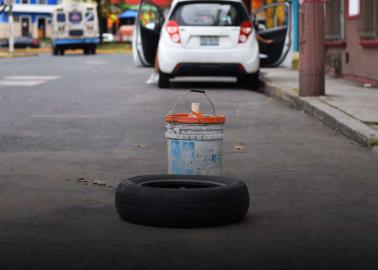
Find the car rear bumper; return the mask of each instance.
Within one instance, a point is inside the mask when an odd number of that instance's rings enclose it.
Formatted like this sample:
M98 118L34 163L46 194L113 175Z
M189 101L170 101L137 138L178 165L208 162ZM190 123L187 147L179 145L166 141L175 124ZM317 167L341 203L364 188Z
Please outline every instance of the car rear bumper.
M258 71L260 64L258 42L254 39L248 44L240 45L236 48L220 49L216 48L212 49L194 49L184 48L180 45L174 44L169 40L161 39L159 44L158 55L159 68L162 72L176 76L203 76L201 75L208 76L235 76L241 72L248 73L254 73Z
M237 76L241 74L245 74L246 72L244 68L241 64L233 63L178 63L171 74L172 77L181 76Z
M71 46L91 44L97 44L99 43L99 39L97 38L72 38L68 39L68 38L66 39L53 39L52 43L53 43L54 46Z

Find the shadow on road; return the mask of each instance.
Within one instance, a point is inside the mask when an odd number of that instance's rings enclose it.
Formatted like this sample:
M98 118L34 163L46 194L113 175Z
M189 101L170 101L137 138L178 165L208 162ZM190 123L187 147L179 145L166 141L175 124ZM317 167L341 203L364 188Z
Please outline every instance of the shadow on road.
M258 89L253 90L242 87L237 84L236 80L230 79L226 81L202 80L189 80L181 79L179 80L171 81L170 85L170 89L185 90L190 89L194 89L217 90L224 89L236 91L237 90L248 90L260 93L264 92L260 89L264 86L263 85L260 81L260 85Z

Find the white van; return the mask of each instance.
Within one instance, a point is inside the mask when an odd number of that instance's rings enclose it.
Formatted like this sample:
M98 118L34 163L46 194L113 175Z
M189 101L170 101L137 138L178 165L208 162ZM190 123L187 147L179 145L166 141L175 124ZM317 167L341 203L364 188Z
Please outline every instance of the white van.
M98 19L96 7L96 4L88 3L80 3L75 2L59 5L54 9L52 19L52 27L53 31L52 38L52 51L53 55L64 55L65 49L83 49L84 54L95 54L97 45L99 43L98 32Z

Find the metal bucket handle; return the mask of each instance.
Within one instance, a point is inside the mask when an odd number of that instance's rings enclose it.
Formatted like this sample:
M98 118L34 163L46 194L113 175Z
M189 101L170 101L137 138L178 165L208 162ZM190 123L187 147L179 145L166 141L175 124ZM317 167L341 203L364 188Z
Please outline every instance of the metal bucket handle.
M204 94L207 99L211 105L212 106L213 114L214 116L215 114L215 109L214 105L211 100L206 94L207 93L203 90L192 89L188 90L182 95L178 98L174 104L174 105L171 111L171 115L172 113L173 115L176 108L177 104L184 96L190 92L199 93Z

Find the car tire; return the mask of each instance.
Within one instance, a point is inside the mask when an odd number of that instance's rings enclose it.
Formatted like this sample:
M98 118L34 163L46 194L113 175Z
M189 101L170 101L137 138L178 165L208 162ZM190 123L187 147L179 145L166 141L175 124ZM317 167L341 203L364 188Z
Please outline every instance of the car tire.
M169 75L160 71L159 72L158 87L161 88L169 88L170 86L170 82Z
M116 191L115 200L116 209L121 218L126 221L137 224L162 227L200 227L217 226L240 222L245 216L249 207L249 195L248 190L245 184L239 180L227 177L213 176L187 175L148 175L146 176L139 176L127 179L121 181Z
M256 90L259 88L259 71L255 72L257 73L247 74L243 75L238 77L238 85L243 88L249 89Z
M55 46L53 46L52 49L52 54L56 56L57 55L59 54L59 48Z

